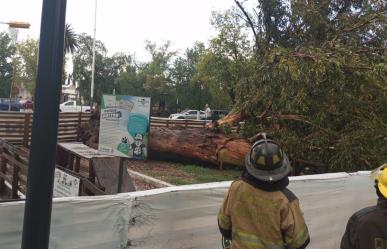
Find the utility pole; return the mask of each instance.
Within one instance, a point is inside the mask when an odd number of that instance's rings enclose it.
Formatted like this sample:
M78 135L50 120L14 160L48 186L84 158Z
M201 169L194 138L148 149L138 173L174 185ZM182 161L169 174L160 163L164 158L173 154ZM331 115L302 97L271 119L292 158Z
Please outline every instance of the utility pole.
M91 85L90 102L90 106L91 110L92 110L94 102L94 90L95 72L95 61L96 43L96 34L97 16L97 0L95 0L95 6L94 25L94 36L93 41L92 60L92 66Z
M13 70L10 88L9 92L9 96L8 111L11 111L12 109L12 92L15 84L16 78L16 73L17 69L16 62L17 52L12 61L12 66ZM9 26L9 32L11 37L12 43L12 44L15 48L15 50L17 49L17 45L18 33L19 32L16 28Z
M49 243L53 190L54 175L58 125L60 93L61 91L62 70L64 54L64 39L66 8L66 0L43 0L40 36L39 53L39 60L35 96L35 105L33 119L31 146L27 182L27 190L24 213L24 219L21 249L49 249Z

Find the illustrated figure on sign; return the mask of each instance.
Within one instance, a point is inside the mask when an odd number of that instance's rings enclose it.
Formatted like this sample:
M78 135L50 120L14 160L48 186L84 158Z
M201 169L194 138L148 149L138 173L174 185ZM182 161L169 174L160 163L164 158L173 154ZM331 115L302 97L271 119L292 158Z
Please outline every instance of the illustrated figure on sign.
M121 143L117 146L117 150L125 154L126 155L130 154L129 153L129 148L128 139L127 137L123 137L121 140Z
M62 178L62 182L61 183L66 186L67 184L67 177L65 173Z
M143 142L143 135L141 134L136 134L134 138L135 141L131 144L131 145L133 152L133 158L138 159L142 159L146 158L147 150L145 145Z
M55 173L56 175L57 183L60 183L61 175L61 174L59 171Z

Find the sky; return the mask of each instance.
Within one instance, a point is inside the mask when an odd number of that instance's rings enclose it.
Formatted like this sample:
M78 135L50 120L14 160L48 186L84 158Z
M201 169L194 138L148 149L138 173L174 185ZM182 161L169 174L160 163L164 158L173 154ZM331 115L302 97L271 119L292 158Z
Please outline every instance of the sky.
M110 55L116 52L124 52L134 54L137 60L147 62L150 58L144 47L144 41L148 40L161 44L169 40L174 50L183 53L187 47L191 47L195 41L206 42L217 33L210 25L211 11L227 10L234 5L234 0L98 0L97 15L97 39L103 41ZM39 38L42 0L0 0L0 22L15 21L29 22L32 27L28 30L20 30L19 35L19 41L28 37ZM94 12L95 0L67 0L67 9L66 22L72 25L76 33L86 33L93 36L94 20ZM8 30L6 25L0 25L0 32Z

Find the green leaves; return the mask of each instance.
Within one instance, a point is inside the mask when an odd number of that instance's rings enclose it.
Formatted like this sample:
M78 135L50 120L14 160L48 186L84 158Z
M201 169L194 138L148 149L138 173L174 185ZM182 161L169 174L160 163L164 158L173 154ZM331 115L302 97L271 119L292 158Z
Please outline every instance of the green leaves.
M259 7L247 8L249 1L245 1L243 5L239 5L239 13L235 14L255 31L256 37L248 36L248 39L255 39L258 43L254 56L241 56L245 58L256 58L247 62L254 66L255 70L242 72L249 81L247 93L236 98L236 106L250 116L244 130L246 137L263 130L274 134L293 158L297 158L320 162L328 166L329 170L355 170L375 167L387 160L387 114L386 110L387 98L386 42L387 37L386 26L386 6L373 1L291 1L291 8L283 1L265 1L257 0ZM217 42L217 58L230 58L227 52L228 46L224 43ZM241 78L237 71L230 71L229 78ZM301 122L295 114L304 116L305 122ZM222 64L223 71L228 68ZM234 89L240 89L236 83ZM252 26L248 19L254 22Z
M12 46L10 37L5 33L1 32L0 35L0 98L4 98L9 96L9 93L12 79L13 75L13 70L12 59L15 54L15 47Z

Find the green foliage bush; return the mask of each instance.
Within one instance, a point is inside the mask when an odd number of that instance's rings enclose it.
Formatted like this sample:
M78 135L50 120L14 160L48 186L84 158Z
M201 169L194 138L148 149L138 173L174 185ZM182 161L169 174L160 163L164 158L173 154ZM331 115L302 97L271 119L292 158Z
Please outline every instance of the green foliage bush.
M332 171L344 170L349 171L374 168L387 160L387 103L386 10L386 6L378 2L365 1L340 5L338 1L310 2L293 2L291 11L280 1L273 0L267 1L259 0L259 6L266 6L255 10L259 15L256 19L240 4L240 9L244 9L256 28L255 56L251 61L257 70L246 77L250 84L245 84L243 97L237 99L237 107L249 115L245 126L244 135L249 136L261 131L269 132L277 138L291 157L323 163ZM290 20L285 22L267 22L267 18L278 20Z

